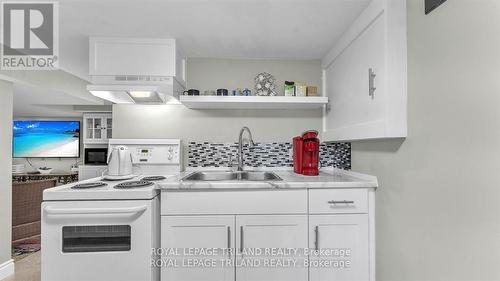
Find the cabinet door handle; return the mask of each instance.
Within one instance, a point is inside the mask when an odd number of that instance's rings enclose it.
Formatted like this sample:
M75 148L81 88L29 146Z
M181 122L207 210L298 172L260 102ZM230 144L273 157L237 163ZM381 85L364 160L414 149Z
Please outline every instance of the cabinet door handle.
M315 250L318 251L319 249L319 226L315 226Z
M372 68L369 68L369 72L368 70L369 76L369 96L373 98L374 98L374 93L376 89L376 87L374 85L374 80L376 76L376 75Z
M242 226L240 226L240 251L241 255L243 255L244 243L244 227Z
M228 256L230 260L231 258L231 250L230 252L231 246L231 228L229 225L227 228L227 242Z
M354 204L354 201L350 200L332 200L327 202L330 204Z

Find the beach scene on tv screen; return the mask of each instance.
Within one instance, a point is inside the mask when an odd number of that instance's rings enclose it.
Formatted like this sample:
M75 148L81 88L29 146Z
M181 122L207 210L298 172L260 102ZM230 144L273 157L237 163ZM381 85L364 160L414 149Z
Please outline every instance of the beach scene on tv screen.
M80 126L78 121L19 121L15 120L13 126L13 157L24 157L28 158L33 157L79 157L79 144Z

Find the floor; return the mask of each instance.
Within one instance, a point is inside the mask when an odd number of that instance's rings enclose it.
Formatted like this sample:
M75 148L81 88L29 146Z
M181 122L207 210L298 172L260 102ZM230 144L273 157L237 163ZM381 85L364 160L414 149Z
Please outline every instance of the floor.
M39 251L26 257L20 260L15 263L15 272L14 276L12 276L1 281L40 281L40 265L41 251Z

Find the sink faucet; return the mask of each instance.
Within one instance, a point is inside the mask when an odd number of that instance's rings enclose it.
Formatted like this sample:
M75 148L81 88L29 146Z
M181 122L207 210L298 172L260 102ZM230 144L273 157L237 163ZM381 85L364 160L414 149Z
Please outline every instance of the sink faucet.
M238 149L238 166L237 170L239 171L243 171L244 162L243 151L243 134L246 130L248 132L249 138L249 144L252 146L256 145L255 144L253 140L251 132L249 128L245 126L240 130L239 136Z

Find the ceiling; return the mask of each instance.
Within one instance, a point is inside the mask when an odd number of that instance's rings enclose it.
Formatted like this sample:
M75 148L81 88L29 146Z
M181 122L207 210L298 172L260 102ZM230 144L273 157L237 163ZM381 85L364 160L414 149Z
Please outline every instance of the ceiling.
M371 0L147 0L143 1L133 0L61 0L59 11L60 35L60 67L65 70L81 78L88 80L88 36L148 37L167 38L176 38L188 57L233 58L313 59L321 59L346 29L368 4Z
M48 91L42 88L26 84L18 83L13 83L14 101L14 105L13 109L15 117L75 117L80 116L83 114L74 110L73 105L84 104L89 104L88 100L79 98L65 93L54 91L55 90Z

